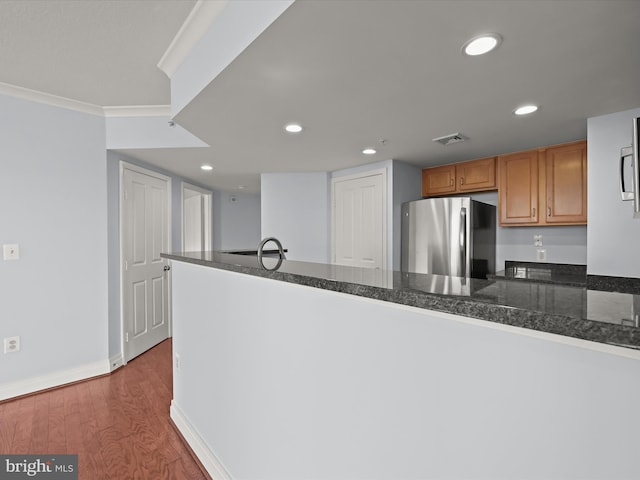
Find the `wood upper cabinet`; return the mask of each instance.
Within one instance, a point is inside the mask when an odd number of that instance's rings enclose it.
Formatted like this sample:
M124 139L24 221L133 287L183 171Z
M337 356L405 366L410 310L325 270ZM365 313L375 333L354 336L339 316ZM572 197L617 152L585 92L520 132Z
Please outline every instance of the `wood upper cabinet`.
M546 223L551 224L564 223L587 223L587 167L586 142L577 142L570 144L548 148L545 153L546 185Z
M488 158L430 168L423 169L422 174L422 193L423 197L467 192L488 191L497 189L496 178L496 157Z
M445 166L423 169L422 174L422 196L430 196L454 193L456 192L456 169L455 165L443 165Z
M538 191L539 187L538 174L538 150L534 150L499 156L499 216L501 225L515 225L537 223L539 211L538 206Z
M456 164L456 175L458 182L458 192L487 191L496 189L496 157L482 159Z
M572 225L587 224L587 173L586 140L566 144L500 156L498 161L499 223L504 226L515 225Z

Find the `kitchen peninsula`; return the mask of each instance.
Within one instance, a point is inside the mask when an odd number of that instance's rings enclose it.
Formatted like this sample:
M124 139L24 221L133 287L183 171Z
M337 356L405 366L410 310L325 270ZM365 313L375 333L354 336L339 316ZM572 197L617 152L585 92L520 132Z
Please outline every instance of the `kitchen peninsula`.
M591 291L580 287L535 283L455 278L345 267L265 258L263 269L255 257L207 252L162 255L173 262L174 397L170 416L214 478L252 479L337 478L631 478L640 472L635 456L634 432L640 427L640 384L640 332L633 309L638 303L638 295Z

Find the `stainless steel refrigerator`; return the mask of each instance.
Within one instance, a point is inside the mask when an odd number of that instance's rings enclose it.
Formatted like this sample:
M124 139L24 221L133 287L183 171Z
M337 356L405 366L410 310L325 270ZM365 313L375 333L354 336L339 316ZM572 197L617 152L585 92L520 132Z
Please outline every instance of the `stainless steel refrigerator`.
M402 204L402 236L401 269L405 272L445 275L463 277L485 278L488 273L495 273L496 232L496 207L473 200L469 197L444 197L423 199Z

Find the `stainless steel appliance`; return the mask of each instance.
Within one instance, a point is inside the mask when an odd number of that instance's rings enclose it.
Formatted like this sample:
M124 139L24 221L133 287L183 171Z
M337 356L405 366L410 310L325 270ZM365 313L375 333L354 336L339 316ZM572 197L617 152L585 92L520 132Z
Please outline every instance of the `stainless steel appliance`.
M633 118L632 131L632 146L621 148L620 159L620 189L622 200L634 200L634 218L640 218L640 195L639 191L640 185L640 145L639 141L640 121L640 117ZM631 182L627 181L630 174ZM627 163L630 168L626 168ZM629 184L631 184L631 188L629 190Z
M485 278L488 273L495 273L496 225L496 207L473 200L469 197L445 197L425 199L404 203L402 207L402 236L401 269L405 272L446 275L461 277Z

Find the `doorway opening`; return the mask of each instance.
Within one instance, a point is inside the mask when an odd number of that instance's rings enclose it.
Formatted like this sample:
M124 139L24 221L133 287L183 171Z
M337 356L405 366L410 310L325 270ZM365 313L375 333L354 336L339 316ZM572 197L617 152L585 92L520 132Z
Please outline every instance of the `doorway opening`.
M182 187L182 250L186 252L191 251L207 251L212 249L212 230L211 226L212 218L212 192L190 184L183 182Z

